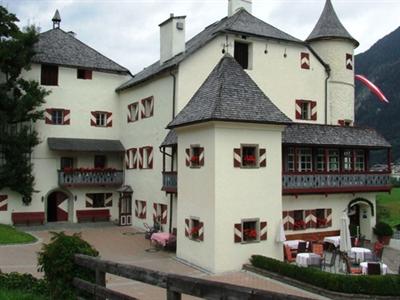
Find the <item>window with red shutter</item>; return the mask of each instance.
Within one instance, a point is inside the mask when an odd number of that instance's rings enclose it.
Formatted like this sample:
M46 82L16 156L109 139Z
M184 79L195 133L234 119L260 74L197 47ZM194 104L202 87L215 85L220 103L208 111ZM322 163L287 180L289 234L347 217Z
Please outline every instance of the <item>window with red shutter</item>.
M56 86L58 85L58 66L48 65L41 65L41 85Z
M80 79L87 80L91 80L92 78L92 70L78 69L77 70L77 78Z

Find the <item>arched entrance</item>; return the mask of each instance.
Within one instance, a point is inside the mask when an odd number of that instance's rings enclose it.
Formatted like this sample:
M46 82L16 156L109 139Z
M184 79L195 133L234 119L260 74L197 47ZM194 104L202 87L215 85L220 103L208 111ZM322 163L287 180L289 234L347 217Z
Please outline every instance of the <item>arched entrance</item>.
M349 202L348 207L348 214L350 221L350 232L352 236L363 236L370 241L372 237L372 228L375 224L374 219L375 221L374 214L374 206L372 202L366 199L361 198L357 198Z
M61 191L54 191L49 194L47 198L47 222L51 222L68 221L68 204L69 196L65 193Z

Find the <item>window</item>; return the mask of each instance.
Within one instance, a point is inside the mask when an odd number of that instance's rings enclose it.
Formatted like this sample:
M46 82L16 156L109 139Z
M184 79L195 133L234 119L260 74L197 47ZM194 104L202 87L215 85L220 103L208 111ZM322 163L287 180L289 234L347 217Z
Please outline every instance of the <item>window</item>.
M190 221L190 238L194 240L199 240L200 234L200 220L196 218L191 218Z
M57 109L53 109L51 114L52 124L57 125L63 125L64 113L64 111L62 110Z
M129 104L128 107L129 114L128 117L128 122L134 122L138 120L139 118L139 105L137 101L136 103Z
M136 200L135 201L135 216L140 219L146 219L146 201ZM131 202L129 201L124 201L127 202Z
M91 126L102 127L112 127L112 113L110 112L96 111L92 111L91 114L91 122L90 120Z
M58 66L46 65L41 65L41 85L56 86L58 85Z
M149 146L138 149L139 150L141 159L140 162L140 168L143 169L152 169L153 167L153 147Z
M346 54L346 68L349 70L353 70L353 55L351 54Z
M71 157L61 157L60 162L60 166L61 170L70 169L72 169L74 164L74 159Z
M355 150L355 171L365 171L365 151L363 150Z
M250 44L241 42L235 41L234 48L234 57L238 63L242 66L243 69L249 69L249 56L250 50L249 52Z
M149 97L141 100L142 106L142 118L148 118L152 116L153 116L154 112L154 97Z
M155 203L153 205L154 212L153 215L153 219L154 223L159 222L157 223L163 224L167 224L167 205L163 204Z
M193 167L201 167L204 163L204 157L203 159L204 148L203 148L199 146L191 146L190 151L190 166Z
M300 148L298 152L298 171L301 172L308 172L312 171L312 150L308 148Z
M310 119L311 111L311 106L309 102L302 102L301 104L300 102L301 114L301 119L304 120L308 120Z
M86 194L86 207L100 208L105 207L112 207L112 193L89 193L91 194Z
M241 147L242 157L242 167L257 167L258 165L258 159L257 154L258 146L247 145Z
M309 120L316 121L317 119L317 113L316 106L317 102L313 101L305 100L296 100L296 109L295 115L296 113L296 119L301 120Z
M99 169L104 169L106 166L106 156L102 155L95 155L94 160L94 168Z
M92 78L92 70L77 69L77 77L78 79L91 80Z
M304 219L304 211L302 210L295 210L293 214L294 223L293 228L295 230L300 230L305 229L306 225Z
M93 207L96 208L105 207L105 194L99 193L97 194L93 194Z
M295 149L293 148L288 148L287 157L287 171L295 172Z
M328 172L334 172L339 171L339 151L334 149L335 150L330 149L332 150L328 150Z
M327 227L326 209L316 209L315 214L316 212L316 228L323 228Z
M107 118L107 114L106 113L98 112L96 115L96 126L98 126L105 127L106 125Z
M310 69L310 60L309 53L301 52L301 68L304 69Z
M353 152L350 150L344 150L343 153L343 170L346 171L351 171L352 169L352 158Z
M325 170L325 150L323 149L317 149L316 164L316 170L320 172L326 171Z
M259 220L249 220L245 221L242 221L242 241L245 242L249 242L258 241L259 239Z

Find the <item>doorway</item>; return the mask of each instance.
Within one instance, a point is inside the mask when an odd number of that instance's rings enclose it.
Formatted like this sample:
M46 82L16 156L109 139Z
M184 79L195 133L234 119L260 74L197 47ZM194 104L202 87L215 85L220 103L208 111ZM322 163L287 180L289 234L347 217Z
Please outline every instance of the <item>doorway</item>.
M130 226L132 223L132 194L130 193L123 193L120 198L119 205L119 225L122 226Z
M68 199L69 199L68 195L64 193L59 191L55 191L55 192L50 193L48 197L47 198L47 222L51 222L68 221Z

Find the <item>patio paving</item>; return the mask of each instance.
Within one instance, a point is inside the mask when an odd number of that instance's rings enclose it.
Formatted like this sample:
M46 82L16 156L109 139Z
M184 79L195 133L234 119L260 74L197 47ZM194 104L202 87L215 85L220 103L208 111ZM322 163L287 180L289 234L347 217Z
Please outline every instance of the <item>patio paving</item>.
M325 298L271 279L259 276L250 272L242 271L213 275L179 262L173 253L163 251L151 252L147 250L151 247L149 241L144 239L144 233L131 227L120 227L107 225L103 226L84 225L72 226L65 224L67 235L76 232L81 232L83 238L97 249L103 259L134 265L156 270L189 276L197 277L255 288L316 299L327 299ZM43 274L37 271L37 253L41 248L43 242L48 243L51 236L48 231L56 231L60 230L59 226L28 228L31 233L38 237L39 241L33 244L27 245L0 246L0 269L4 272L26 272L42 278ZM166 299L166 293L164 289L112 275L107 275L107 287L145 300ZM185 295L182 299L197 299L197 298Z

